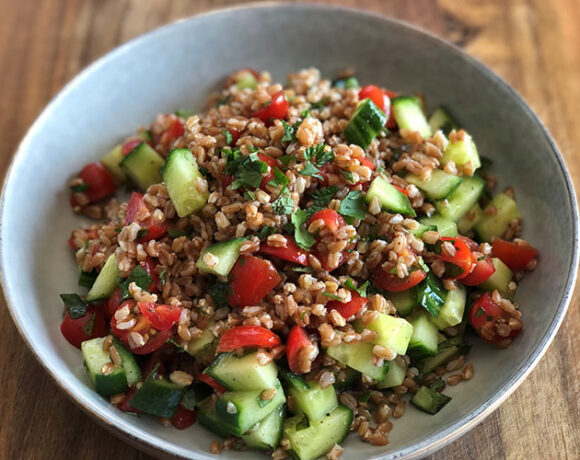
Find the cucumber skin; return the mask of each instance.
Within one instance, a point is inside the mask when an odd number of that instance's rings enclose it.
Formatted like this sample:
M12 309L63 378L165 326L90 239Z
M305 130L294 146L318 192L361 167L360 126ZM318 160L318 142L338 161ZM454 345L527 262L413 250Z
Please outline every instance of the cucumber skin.
M114 252L108 258L88 293L86 297L86 302L92 302L108 298L117 286L117 279L120 273L116 261Z
M365 196L365 200L370 203L373 197L377 196L383 210L390 212L399 213L413 217L417 216L408 197L390 184L384 179L379 176L373 180Z
M371 142L379 133L383 129L387 122L387 118L383 112L368 98L360 102L343 133L349 143L358 145L365 150Z
M278 371L277 366L273 361L263 366L257 361L257 351L238 358L234 353L221 353L214 361L204 372L213 378L225 388L232 391L247 391L264 390L270 388L274 388L277 382L277 375ZM244 375L236 375L236 371L232 372L235 364L239 371L240 367L245 368ZM259 384L256 383L258 377L264 381Z
M105 376L101 372L102 367L108 363L112 363L109 353L104 351L102 345L105 338L97 338L85 341L81 345L84 365L90 380L98 394L105 396L122 393L127 389L127 379L125 370L122 366L114 368L113 372Z
M196 267L202 272L206 273L210 273L221 276L227 276L233 267L239 256L241 246L248 239L244 238L238 238L214 244L206 248L200 255L196 263ZM208 251L220 259L216 267L212 268L208 267L203 258Z
M162 182L162 178L160 172L164 162L163 158L151 147L147 143L143 142L136 147L120 162L120 166L130 180L136 184L141 190L146 191L149 186ZM143 164L146 162L150 163L147 165Z
M241 436L247 446L253 449L264 450L275 450L278 446L282 436L283 424L286 414L286 404L282 404L264 419L260 422L258 427L255 431L247 433ZM272 425L277 429L275 433L271 433ZM269 430L265 433L263 431L265 430ZM263 424L266 424L264 428Z
M373 345L362 342L356 343L344 343L334 346L328 347L326 351L329 356L358 371L377 381L382 381L388 370L388 361L379 367L372 364L372 351Z
M401 96L391 99L391 109L396 122L400 129L401 128L419 132L423 138L429 138L432 134L431 129L423 112L419 99L413 96ZM409 113L410 113L412 120L409 120Z
M139 390L132 397L129 402L130 406L141 411L151 415L168 418L172 417L177 409L184 392L184 389L166 380L157 380L157 371L154 371L145 381Z
M480 238L484 241L491 242L494 237L501 238L508 228L512 220L522 217L515 201L510 197L503 193L496 195L488 206L494 206L497 211L495 215L487 214L484 210L481 218L475 227L475 231Z

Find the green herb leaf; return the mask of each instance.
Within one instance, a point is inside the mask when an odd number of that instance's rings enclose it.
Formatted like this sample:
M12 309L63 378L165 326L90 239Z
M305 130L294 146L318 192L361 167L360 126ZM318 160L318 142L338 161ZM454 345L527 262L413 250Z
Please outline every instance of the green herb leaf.
M484 315L485 313L484 309L480 307L479 307L475 314L475 317L479 317Z
M210 173L208 169L202 166L199 166L198 169L201 174L207 179L209 180L213 180L213 176Z
M191 117L191 116L195 115L195 111L191 110L182 109L178 109L175 111L175 115L186 119Z
M229 306L228 300L228 296L231 292L231 287L229 283L216 281L216 282L209 286L209 294L212 298L215 304L218 308L220 307Z
M77 319L85 316L87 308L87 303L76 294L60 294L60 296L63 301L71 319Z
M291 270L295 272L302 273L310 273L314 272L314 269L312 267L296 266L295 267L291 267Z
M340 296L330 293L326 292L322 292L323 295L330 298L334 300L341 301L342 301L342 298Z
M163 286L165 286L166 282L167 268L165 268L160 272L159 277L159 278Z
M224 135L225 139L226 145L230 145L232 143L233 139L231 132L228 130L223 130L222 133Z
M226 155L226 172L236 178L231 185L232 190L242 187L251 188L257 188L260 184L263 178L263 174L267 172L267 164L259 159L255 152L245 157L237 147L233 149L221 149Z
M305 227L305 224L308 219L305 210L299 210L292 214L291 218L291 222L294 228L294 236L295 240L299 247L303 249L310 249L316 242L315 238L309 233Z
M333 150L327 150L327 146L322 143L315 146L311 146L306 149L303 154L305 160L311 160L315 166L320 167L326 163L334 160L335 156Z
M367 297L367 288L369 287L370 283L368 280L363 283L360 287L356 287L354 281L350 278L349 277L345 283L345 287L346 287L351 290L356 292L362 297Z
M175 228L171 228L168 230L168 234L173 238L176 238L187 235L187 232L183 230Z
M275 233L276 233L276 229L274 227L268 226L264 226L258 233L258 237L261 241L265 239L269 236Z
M301 175L314 177L322 180L323 178L321 174L320 173L320 169L319 169L310 162L306 162L304 168L299 172Z
M224 105L228 103L232 96L230 93L222 98L216 103L216 107L221 107L219 106Z
M256 147L252 145L249 145L248 148L250 151L250 152L255 153L259 152L259 149Z
M290 181L282 171L278 168L274 168L274 179L267 183L270 185L276 187L281 186L283 187L287 185Z
M371 391L367 391L362 395L360 396L359 401L365 403L369 400L371 395Z
M429 267L424 261L422 257L419 257L418 259L418 263L423 270L427 273L431 272Z
M82 327L83 331L86 335L87 336L92 336L96 314L94 313L93 313L90 318L88 322Z
M186 350L178 343L172 338L168 340L167 343L169 343L175 346L178 350L182 352Z
M437 318L439 315L440 309L445 302L447 292L443 287L441 281L430 272L426 279L419 285L417 290L418 296L418 303L424 307L433 317Z
M312 195L313 202L306 211L307 213L307 217L309 218L315 213L320 210L327 208L329 203L338 191L338 188L335 186L330 186L316 190Z
M365 198L363 193L359 191L351 191L342 201L339 209L339 213L344 216L352 217L358 219L364 219L366 215L367 211L367 207L365 202Z
M287 167L288 166L290 162L294 161L298 161L297 160L295 155L284 155L280 157L279 156L278 160Z
M136 236L137 240L139 240L145 238L147 235L149 230L146 228L142 228L139 230L138 231Z
M272 208L275 213L279 215L291 214L294 208L294 203L287 188L283 188L278 197L272 204Z
M79 273L78 285L85 288L90 289L94 283L98 275L96 271L86 272L81 270L80 275Z
M327 96L326 98L324 98L319 101L312 103L310 103L310 110L319 110L319 111L328 103L329 99Z
M256 196L254 192L250 190L247 190L244 194L245 199L248 201L254 201L256 200Z
M76 185L70 187L71 190L76 193L82 193L86 191L88 189L89 185L88 183L84 183Z
M140 288L143 290L147 290L152 281L151 277L144 268L139 265L133 269L128 278L124 280L117 282L122 291L123 297L122 295L123 300L130 298L130 294L128 290L129 285L133 282Z
M349 182L354 183L354 180L353 175L351 171L343 170L339 170L340 172Z
M306 109L301 112L301 116L304 120L304 118L308 118L310 115L310 110Z
M302 121L303 120L299 120L292 125L291 125L287 122L283 120L282 119L282 123L284 130L284 134L282 138L281 137L281 142L295 142L296 140L296 132Z

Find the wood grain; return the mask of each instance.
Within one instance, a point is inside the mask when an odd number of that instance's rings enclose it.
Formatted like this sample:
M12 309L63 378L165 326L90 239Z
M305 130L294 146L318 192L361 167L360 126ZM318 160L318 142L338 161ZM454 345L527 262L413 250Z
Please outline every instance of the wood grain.
M462 0L416 0L412 2L392 0L329 1L334 4L361 8L402 19L456 43L486 63L511 83L526 99L547 125L561 147L572 176L580 179L580 131L577 126L580 97L580 0ZM59 89L85 66L117 45L169 21L221 6L242 3L238 1L180 0L165 2L154 0L52 0L28 1L0 0L0 92L0 134L0 172L4 172L19 141L42 108ZM434 459L466 459L580 458L580 311L576 294L560 333L538 366L516 392L484 422L462 438L430 457ZM23 343L11 321L2 298L0 312L0 343L4 364L0 369L0 459L118 458L129 459L149 458L99 427L70 401L45 374Z

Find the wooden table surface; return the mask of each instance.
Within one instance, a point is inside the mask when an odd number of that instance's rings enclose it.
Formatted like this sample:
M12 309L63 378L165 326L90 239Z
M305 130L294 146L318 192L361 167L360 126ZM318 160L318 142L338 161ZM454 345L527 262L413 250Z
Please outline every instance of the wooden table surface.
M560 146L579 191L580 169L578 117L580 102L580 0L461 0L413 0L326 0L337 5L354 6L405 20L459 45L489 65L520 92L547 125ZM223 0L0 0L0 130L3 140L0 146L0 176L5 171L20 139L41 110L63 85L91 62L119 44L170 21L221 6L243 2ZM493 459L580 458L580 311L577 293L557 338L535 370L502 406L471 432L430 457L434 459ZM150 458L107 432L67 399L36 362L18 334L1 299L0 316L0 348L4 364L0 368L0 459L65 459Z

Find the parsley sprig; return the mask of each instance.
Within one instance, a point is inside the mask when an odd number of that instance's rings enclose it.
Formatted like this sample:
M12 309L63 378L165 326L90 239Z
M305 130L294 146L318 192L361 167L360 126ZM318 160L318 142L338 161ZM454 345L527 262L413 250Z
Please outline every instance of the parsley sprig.
M259 159L257 153L253 152L245 157L237 147L233 149L225 149L221 150L226 154L226 173L236 177L231 185L232 191L242 187L251 188L257 188L260 184L263 178L263 174L267 172L267 164Z

